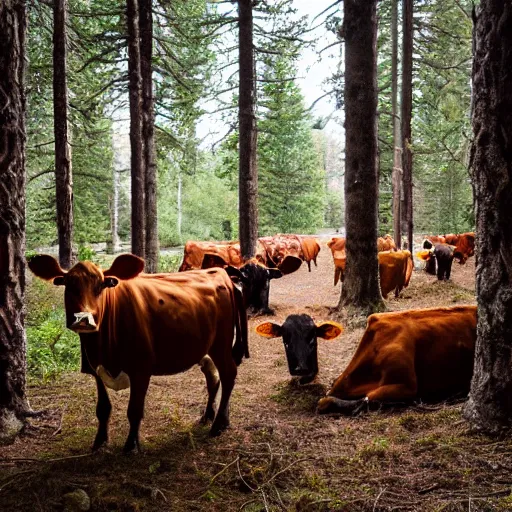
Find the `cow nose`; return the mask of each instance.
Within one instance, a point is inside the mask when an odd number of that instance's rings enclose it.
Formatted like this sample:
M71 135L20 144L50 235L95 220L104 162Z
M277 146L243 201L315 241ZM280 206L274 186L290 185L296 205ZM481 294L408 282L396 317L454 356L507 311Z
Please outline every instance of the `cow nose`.
M308 371L308 369L303 365L297 365L294 370L297 374L302 374Z
M74 314L75 318L75 322L70 326L70 329L78 333L82 332L82 333L94 331L98 328L91 312L80 312Z

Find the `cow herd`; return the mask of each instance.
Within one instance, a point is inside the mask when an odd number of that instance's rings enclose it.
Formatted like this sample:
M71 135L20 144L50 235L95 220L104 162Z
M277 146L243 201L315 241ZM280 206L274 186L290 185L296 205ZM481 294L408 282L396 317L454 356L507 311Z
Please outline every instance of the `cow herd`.
M198 364L205 375L208 399L201 422L213 421L209 434L216 436L229 426L229 403L239 364L249 356L247 315L272 314L269 305L270 280L295 272L305 260L311 272L311 261L316 265L320 247L314 236L279 235L259 238L256 258L243 262L238 243L187 242L180 271L176 273L144 274L144 260L129 254L119 255L105 271L92 262L80 262L66 272L52 256L42 255L32 257L28 264L34 275L63 287L67 327L79 334L83 372L92 375L96 380L98 429L93 445L95 451L107 442L111 405L106 387L116 390L130 387L128 418L130 427L124 450L128 452L139 450L139 428L143 415L145 398L151 376L178 374ZM374 404L411 401L420 398L438 398L458 392L467 392L472 374L476 327L476 306L460 306L375 314L370 316L359 346L350 363L318 405L318 412L353 414ZM257 334L269 338L282 337L290 374L298 377L301 384L312 382L318 373L317 339L332 340L344 330L340 324L329 321L316 324L309 315L289 315L284 323L264 322L256 327ZM388 235L377 240L381 290L384 297L394 290L396 298L409 283L414 266L410 251L397 251L392 238ZM418 254L421 259L437 261L439 278L449 279L452 258L464 263L474 252L474 234L465 233L456 239L430 240ZM344 238L334 238L328 242L334 261L334 282L343 281L347 263ZM220 387L221 396L217 412L214 405Z

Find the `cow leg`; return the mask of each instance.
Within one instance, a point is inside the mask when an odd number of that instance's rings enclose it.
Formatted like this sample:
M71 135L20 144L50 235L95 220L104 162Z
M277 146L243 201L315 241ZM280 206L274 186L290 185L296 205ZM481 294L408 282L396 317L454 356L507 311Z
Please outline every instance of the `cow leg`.
M112 407L106 388L103 382L99 377L95 375L97 390L97 400L96 413L99 423L97 433L92 448L93 452L97 450L108 441L108 425Z
M130 396L127 414L130 425L129 434L123 449L124 453L140 451L139 436L139 431L140 423L143 417L144 409L144 403L150 379L149 373L147 374L142 374L130 375L130 382L131 386L130 391Z
M215 417L214 403L219 389L220 383L219 373L212 360L209 356L205 356L199 363L201 370L205 376L207 385L208 395L208 400L206 408L200 420L200 423L205 424L209 421L213 421Z
M345 400L333 397L334 396L328 396L323 398L318 402L317 411L320 414L331 414L335 413L348 415L357 414L367 402L364 398L355 400Z
M417 393L417 387L416 383L410 382L411 383L392 384L382 385L368 393L367 397L370 402L376 401L379 402L398 402L410 399L415 397Z
M307 263L308 267L308 271L311 272L311 263L308 259Z
M230 352L217 357L214 353L210 354L213 361L218 370L222 387L221 394L221 398L217 414L213 423L209 434L213 437L218 435L224 430L229 427L229 402L232 390L233 389L237 373L237 368Z

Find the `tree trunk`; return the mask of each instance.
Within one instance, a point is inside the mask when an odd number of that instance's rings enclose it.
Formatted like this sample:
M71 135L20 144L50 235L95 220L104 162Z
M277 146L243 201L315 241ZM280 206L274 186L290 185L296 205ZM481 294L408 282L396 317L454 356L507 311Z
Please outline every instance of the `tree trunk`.
M114 164L113 173L113 192L111 210L111 233L112 253L114 254L119 251L120 245L120 241L118 233L119 219L119 198L120 180L119 173Z
M255 88L252 0L238 0L239 26L239 235L242 258L247 259L255 255L258 232L258 176L256 155L257 135L255 108L256 95Z
M512 7L509 2L494 0L482 0L474 28L474 57L472 78L474 99L472 112L473 140L470 163L472 173L476 213L477 250L476 283L478 307L477 337L474 372L469 399L464 409L464 415L474 427L493 433L512 426L512 370L510 365L512 353L512 209L512 75L510 71L512 67Z
M412 73L413 51L413 0L403 0L403 39L402 80L401 117L402 147L403 194L404 192L403 210L402 214L407 235L409 250L413 251L413 192L412 169L411 132L412 106Z
M130 125L131 169L131 235L132 253L140 257L145 257L145 200L144 196L145 178L144 153L142 131L143 122L142 117L142 89L139 20L139 13L138 0L127 0L128 61L129 83Z
M12 441L23 425L23 418L29 407L26 397L26 344L24 326L25 262L25 105L24 82L26 14L24 0L1 0L0 5L0 65L0 362L0 444Z
M145 185L145 271L151 273L157 272L159 251L158 242L157 199L157 176L154 134L154 120L155 122L152 76L153 23L152 16L152 0L139 0L140 53L141 63L140 68L142 80L142 131L144 151Z
M376 111L377 113L377 84L376 75L377 31L376 0L361 2L357 0L344 0L344 19L342 31L345 41L345 116L346 146L345 177L345 207L347 264L345 278L342 289L339 307L353 307L364 315L383 308L383 303L379 285L377 252L378 190Z
M393 164L392 179L393 201L393 213L394 241L399 250L401 247L401 220L400 203L401 199L400 195L401 187L401 147L398 111L397 107L398 89L398 0L392 0L391 26L392 46L392 67L391 71L392 77L392 111L393 133Z
M67 54L67 38L66 33L67 11L67 0L54 0L53 64L54 129L55 143L55 168L56 190L56 206L59 248L59 261L62 268L67 269L73 265L74 259L72 247L73 229L73 201L72 162L68 118L67 68L66 60Z

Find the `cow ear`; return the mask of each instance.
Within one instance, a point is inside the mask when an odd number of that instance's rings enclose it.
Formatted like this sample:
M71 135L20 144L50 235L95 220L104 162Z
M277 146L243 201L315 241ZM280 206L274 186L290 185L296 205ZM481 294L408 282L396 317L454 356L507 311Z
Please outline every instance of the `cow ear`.
M274 279L281 278L284 274L278 269L265 269L267 270L267 274L269 279Z
M36 255L28 260L28 268L38 277L45 280L55 280L59 278L63 278L66 273L60 266L56 259L54 257L47 255ZM54 283L55 284L61 284L59 283Z
M229 265L223 269L227 272L227 273L233 282L237 283L240 282L246 282L247 280L242 271L230 265Z
M219 267L223 268L229 264L219 255L212 253L205 253L202 262L201 269L207 269L215 267Z
M282 329L280 325L270 322L266 322L261 324L256 327L256 333L260 335L269 338L281 337L282 333Z
M327 340L330 340L335 338L341 334L343 330L343 326L339 323L330 321L326 321L321 323L316 326L316 332L317 336Z
M139 275L144 270L144 260L132 254L122 254L116 258L109 269L104 271L104 276L114 276L122 280L132 279Z
M302 260L296 256L288 255L281 262L278 267L281 271L283 275L289 274L294 272L299 269L302 263Z
M418 251L416 254L417 258L422 260L427 261L432 257L432 251L430 250L421 250L423 251Z

